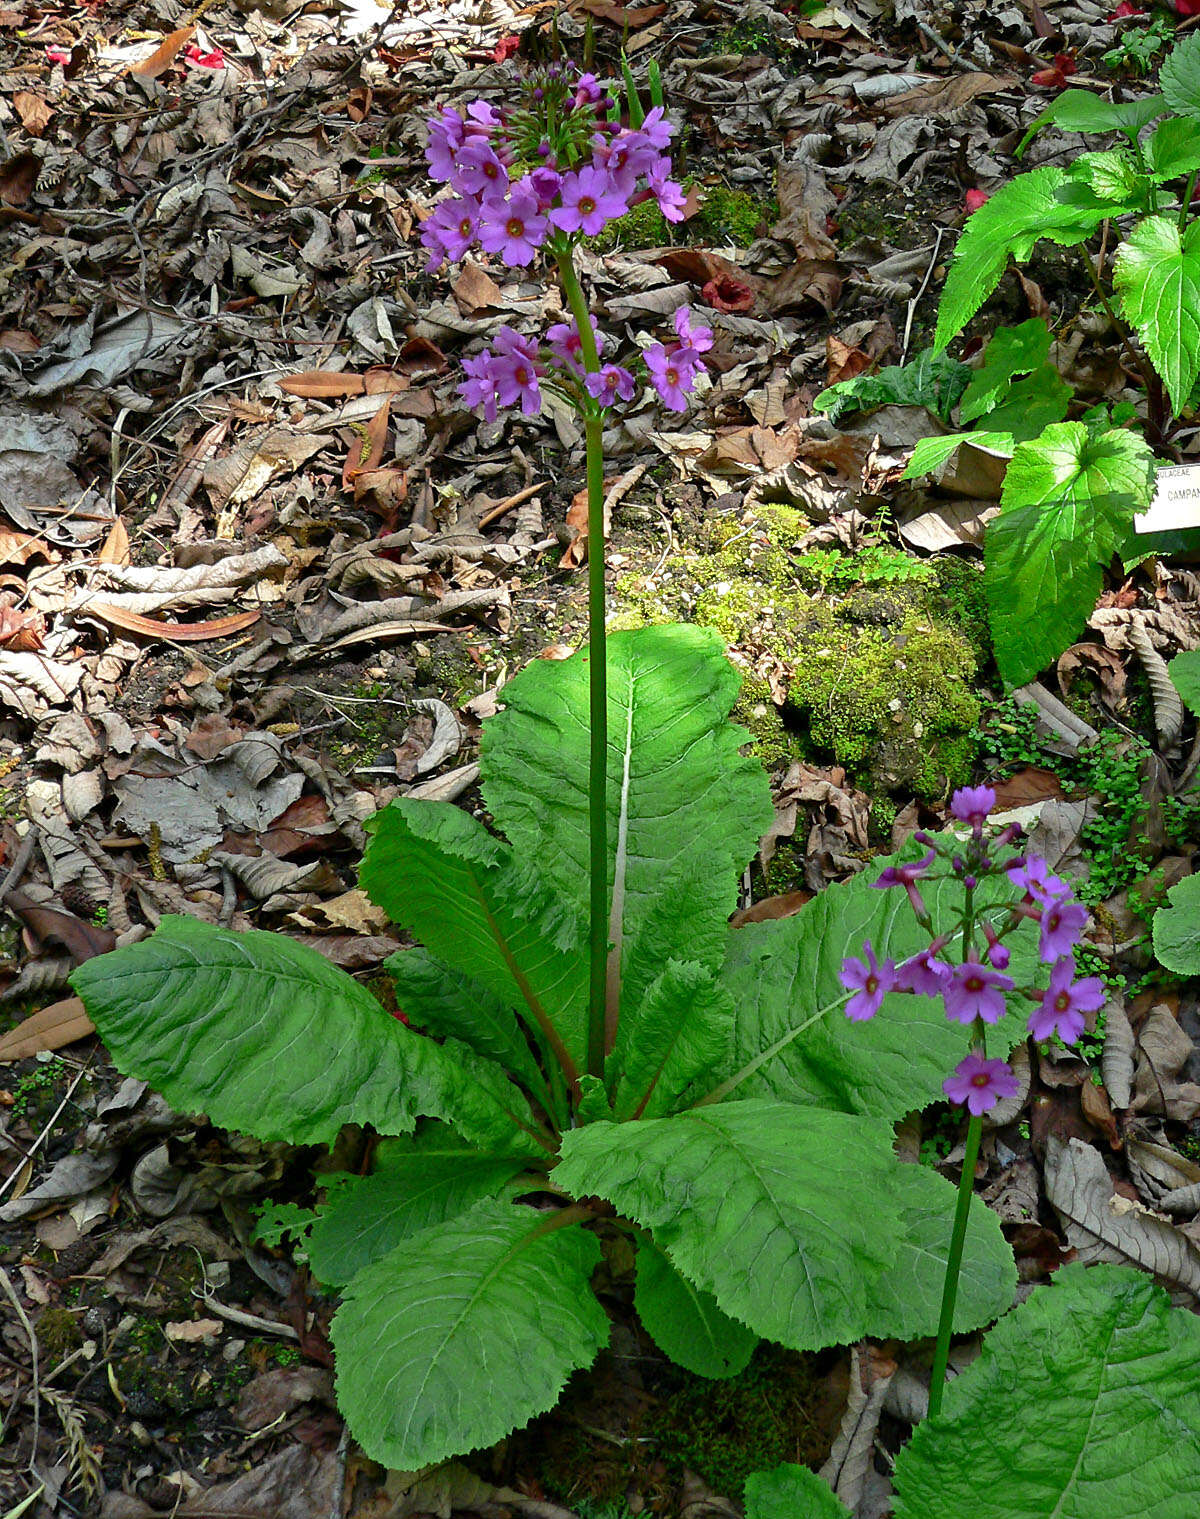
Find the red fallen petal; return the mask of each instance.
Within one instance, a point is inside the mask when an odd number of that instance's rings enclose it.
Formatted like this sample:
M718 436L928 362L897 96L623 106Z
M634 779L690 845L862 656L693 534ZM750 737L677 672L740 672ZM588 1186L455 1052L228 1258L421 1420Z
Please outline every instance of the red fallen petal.
M496 63L503 63L518 50L521 40L519 35L512 34L502 37L492 51L491 56Z
M47 46L45 50L46 59L53 64L65 65L69 63L71 56L69 52Z
M1073 55L1061 53L1054 56L1054 68L1065 77L1076 73L1076 66Z
M988 194L978 189L967 189L964 199L966 211L968 215L978 210L989 198Z
M1108 18L1109 22L1124 18L1145 14L1143 7L1132 4L1130 0L1122 0L1110 14Z
M729 313L750 311L754 304L754 295L751 289L731 275L722 274L704 284L701 291L702 298L716 310Z
M183 52L186 60L200 67L217 70L225 68L223 51L218 47L208 53L202 53L197 44L192 44Z

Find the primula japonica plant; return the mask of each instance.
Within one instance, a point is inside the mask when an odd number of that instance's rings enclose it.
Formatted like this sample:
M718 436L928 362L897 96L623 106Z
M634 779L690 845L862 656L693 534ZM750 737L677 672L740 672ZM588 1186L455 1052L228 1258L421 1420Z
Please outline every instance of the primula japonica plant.
M1116 144L1021 174L991 194L967 219L941 296L934 348L911 365L832 386L816 403L840 411L895 399L926 404L948 423L955 405L958 431L920 441L905 472L911 478L938 468L964 443L1008 461L998 515L985 537L985 589L998 668L1010 685L1025 684L1071 644L1086 623L1114 555L1131 567L1152 548L1180 545L1136 536L1133 517L1151 504L1157 465L1153 449L1167 447L1177 418L1194 406L1200 371L1200 225L1191 213L1200 167L1200 32L1177 44L1160 69L1161 94L1117 104L1081 88L1063 91L1032 123L1020 148L1043 127L1115 136ZM1077 251L1080 272L1121 339L1128 371L1144 389L1144 404L1080 409L1051 359L1051 335L1038 318L993 334L978 369L956 364L944 351L992 294L1010 260L1023 264L1042 239ZM859 388L887 378L882 399Z
M483 105L434 124L429 156L473 202L435 226L477 227L505 258L552 252L579 337L503 338L467 375L472 402L530 404L534 386L558 385L586 418L590 515L592 645L564 662L536 661L504 687L504 710L484 727L482 789L496 832L453 805L399 799L371 820L362 886L420 944L388 962L407 1025L313 949L279 934L230 932L189 918L167 918L149 939L81 966L74 981L116 1064L157 1086L175 1106L267 1139L327 1145L347 1122L371 1126L380 1136L371 1173L329 1189L305 1244L314 1275L343 1294L333 1325L339 1403L357 1439L378 1461L408 1470L492 1442L553 1404L571 1371L589 1365L608 1339L609 1321L589 1282L608 1238L624 1233L636 1247L635 1309L664 1353L701 1375L726 1377L745 1367L760 1336L803 1350L870 1336L933 1335L953 1233L954 1190L942 1177L894 1156L891 1122L937 1097L958 1039L920 996L886 992L883 1016L861 1027L843 1018L842 947L864 933L887 959L907 960L929 942L921 927L864 880L829 889L788 921L729 929L741 871L772 816L767 781L728 716L740 682L714 634L691 627L653 627L604 639L601 425L610 402L597 340L570 256L594 205L628 201L637 175L672 205L652 112L639 135L601 121L595 84L557 76L528 113L503 119ZM967 1228L954 1328L966 1331L1005 1310L1015 1287L1013 1260L993 1215L982 1213ZM680 318L674 351L647 350L647 369L669 405L699 367L700 331ZM1033 964L1032 924L1011 933L1013 963ZM957 882L934 882L924 898L937 923ZM998 899L990 876L973 899L976 924Z

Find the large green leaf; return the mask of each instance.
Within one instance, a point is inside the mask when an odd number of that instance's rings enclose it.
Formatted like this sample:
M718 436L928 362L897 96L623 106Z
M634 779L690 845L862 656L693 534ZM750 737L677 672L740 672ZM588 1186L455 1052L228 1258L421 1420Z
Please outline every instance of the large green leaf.
M1177 115L1195 117L1200 116L1200 34L1193 32L1174 47L1162 65L1159 81L1163 96L1170 107Z
M608 1340L609 1324L588 1283L601 1254L595 1238L575 1223L560 1228L556 1214L488 1201L453 1220L417 1233L355 1276L332 1323L339 1407L366 1455L386 1466L407 1472L492 1443L554 1405L570 1372L589 1365Z
M359 872L362 886L396 923L410 930L438 958L454 965L463 976L480 983L557 1048L561 1064L582 1067L586 1053L587 962L581 950L585 937L580 919L539 880L537 855L529 853L523 862L464 810L449 804L398 799L368 821L371 838Z
M1080 421L1049 425L1038 439L1019 444L1005 475L1000 516L990 525L985 542L985 590L997 663L1004 680L1015 687L1028 682L1067 648L1086 623L1102 585L1103 569L1127 539L1134 513L1145 509L1153 493L1154 459L1143 438L1129 430L1090 428Z
M682 959L704 959L702 948L734 907L738 877L771 817L768 783L759 763L738 753L748 736L726 719L741 684L716 632L692 626L657 626L612 635L607 641L609 702L608 831L613 911L610 937L619 952L623 977L637 954L639 938L652 920L672 922L673 954ZM499 827L520 855L536 861L548 880L583 912L588 892L589 663L586 650L563 662L535 661L504 687L505 710L486 724L483 740L484 795ZM670 910L679 882L705 882L701 919ZM631 1006L645 989L626 980L623 1001Z
M1098 133L1117 131L1133 134L1163 112L1163 98L1156 95L1125 103L1114 103L1088 90L1070 89L1064 91L1030 124L1016 150L1016 156L1020 158L1033 135L1044 127L1052 124L1067 132Z
M1059 202L1056 193L1067 177L1064 170L1049 164L1020 175L1005 184L968 218L958 242L939 306L935 348L940 351L959 333L996 287L1011 255L1019 262L1026 260L1036 242L1043 237L1068 245L1083 241L1105 213L1072 208Z
M344 1123L370 1124L390 1135L412 1130L416 1114L429 1111L442 1055L436 1046L405 1029L364 988L314 950L287 937L265 932L236 933L185 917L167 917L150 939L79 965L71 978L118 1069L151 1083L178 1110L205 1113L213 1122L267 1139L304 1143L330 1142Z
M1139 222L1117 251L1112 278L1122 315L1131 323L1167 388L1175 414L1182 413L1200 373L1200 222L1192 221L1182 235L1175 219L1154 215Z
M901 960L929 945L902 890L873 887L883 867L920 858L920 847L912 843L896 856L878 859L849 882L831 885L791 918L731 930L722 981L735 1006L734 1045L729 1066L718 1074L722 1080L756 1062L756 1068L736 1090L738 1097L767 1097L891 1119L942 1098L941 1083L965 1052L964 1030L946 1019L940 1000L897 993L886 997L879 1012L868 1022L851 1022L844 1016L845 993L838 976L844 956L861 954L862 941L869 939L879 958ZM952 878L922 883L923 896L936 922L950 925L961 908L961 886ZM1036 931L1027 923L1010 940L1013 979L1032 981L1037 968ZM1001 1055L1026 1036L1020 1009L989 1031L989 1049ZM1015 895L1005 876L984 879L977 899L984 909L1012 901Z
M704 966L670 959L657 979L651 984L639 1005L622 1019L610 1064L615 1083L612 1109L618 1122L636 1116L651 1118L667 1114L695 1078L727 1064L736 1012L729 995Z
M937 1312L915 1325L929 1296L926 1283L916 1291L914 1308L897 1308L895 1286L876 1287L887 1273L931 1270L927 1225L922 1220L916 1249L907 1248L908 1209L923 1209L929 1198L914 1199L904 1167L891 1153L891 1128L881 1121L787 1104L751 1101L707 1106L664 1119L617 1125L600 1122L566 1134L555 1180L577 1195L598 1194L651 1232L678 1271L714 1298L725 1313L792 1349L812 1349L868 1335L928 1334L936 1328ZM965 1329L1003 1311L1012 1299L1009 1283L998 1279L986 1304L969 1292L956 1313L956 1326ZM944 1195L942 1222L948 1247L955 1193L951 1185L933 1176ZM985 1263L968 1268L971 1277L990 1274Z
M434 1123L413 1137L382 1141L376 1150L374 1171L341 1186L321 1210L308 1238L307 1248L314 1275L322 1282L340 1288L360 1270L386 1254L412 1235L460 1216L482 1199L496 1197L505 1185L530 1165L527 1154L485 1152L463 1142L445 1125Z
M1012 433L979 429L961 433L931 436L918 440L902 476L905 479L912 479L937 468L962 446L970 445L1007 457L1014 451L1016 440Z
M746 1519L851 1519L850 1512L833 1493L826 1482L810 1469L789 1463L785 1463L768 1471L754 1473L746 1479L744 1501Z
M982 1355L947 1388L943 1414L918 1426L910 1445L899 1453L895 1469L896 1519L1116 1519L1185 1519L1200 1511L1200 1323L1187 1311L1172 1308L1167 1295L1147 1276L1125 1267L1068 1265L985 1337Z
M458 966L438 959L419 948L398 951L386 961L400 1008L415 1026L434 1035L458 1039L482 1056L495 1061L511 1073L531 1093L544 1094L546 1085L511 1006L478 983L466 977Z
M989 341L979 367L975 370L963 395L959 416L963 423L981 418L1006 397L1014 378L1041 368L1048 361L1051 338L1046 322L1039 318L1031 318L1015 326L998 328Z
M813 401L813 409L828 413L831 422L836 425L846 416L892 404L923 406L946 421L971 377L971 371L967 365L946 355L926 350L904 366L888 366L875 373L861 375L835 384L820 392Z
M1160 181L1184 176L1200 168L1200 123L1193 117L1170 117L1159 124L1144 144L1145 160L1153 178Z
M1155 912L1153 923L1153 944L1156 957L1165 969L1187 976L1200 975L1200 875L1192 874L1177 882L1167 893L1168 905Z
M645 1328L660 1349L677 1364L697 1375L718 1380L734 1376L748 1365L759 1337L751 1330L723 1313L710 1293L702 1291L678 1273L660 1249L646 1236L638 1241L634 1305Z
M1168 666L1168 674L1182 701L1193 714L1200 715L1200 650L1186 650L1175 656Z

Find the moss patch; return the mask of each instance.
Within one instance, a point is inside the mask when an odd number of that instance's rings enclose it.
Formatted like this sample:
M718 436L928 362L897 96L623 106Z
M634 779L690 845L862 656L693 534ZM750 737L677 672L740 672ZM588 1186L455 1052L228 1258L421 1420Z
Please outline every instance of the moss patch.
M942 570L938 561L927 576L894 584L851 585L844 565L838 594L813 593L794 547L809 525L799 511L788 505L759 503L749 516L701 517L676 529L683 546L651 584L637 575L619 578L614 589L615 625L627 627L672 620L692 621L716 629L733 649L736 663L751 671L735 716L754 734L756 753L770 769L796 758L843 764L854 781L871 793L910 790L931 801L970 779L980 706L969 684L982 659L977 586L957 569ZM789 691L782 709L775 707L761 669L783 670Z

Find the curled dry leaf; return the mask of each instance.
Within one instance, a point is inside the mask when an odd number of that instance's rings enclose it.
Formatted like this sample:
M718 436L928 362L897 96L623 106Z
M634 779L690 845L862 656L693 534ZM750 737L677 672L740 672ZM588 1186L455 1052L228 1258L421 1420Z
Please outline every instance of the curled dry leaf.
M14 607L7 596L0 601L0 646L15 651L36 653L44 647L46 626L42 613L37 611L27 612Z
M852 1512L861 1499L869 1471L873 1464L875 1438L889 1386L897 1370L897 1363L878 1348L866 1343L851 1347L851 1372L846 1409L833 1447L819 1474Z
M251 626L260 620L261 614L256 610L198 623L181 623L161 620L106 603L93 602L83 609L86 613L125 631L152 638L159 638L172 642L202 642L230 636Z
M1045 1178L1047 1195L1060 1218L1070 1244L1084 1263L1105 1261L1139 1265L1161 1279L1200 1296L1200 1249L1173 1225L1116 1193L1099 1151L1077 1138L1064 1143L1052 1134L1047 1139Z
M80 998L72 996L51 1004L28 1017L0 1038L0 1064L26 1059L44 1051L56 1050L88 1036L95 1030Z
M1101 1072L1112 1106L1119 1110L1128 1109L1132 1098L1134 1035L1126 1013L1124 998L1118 993L1110 993L1105 1007L1106 1021L1104 1046L1101 1059Z

